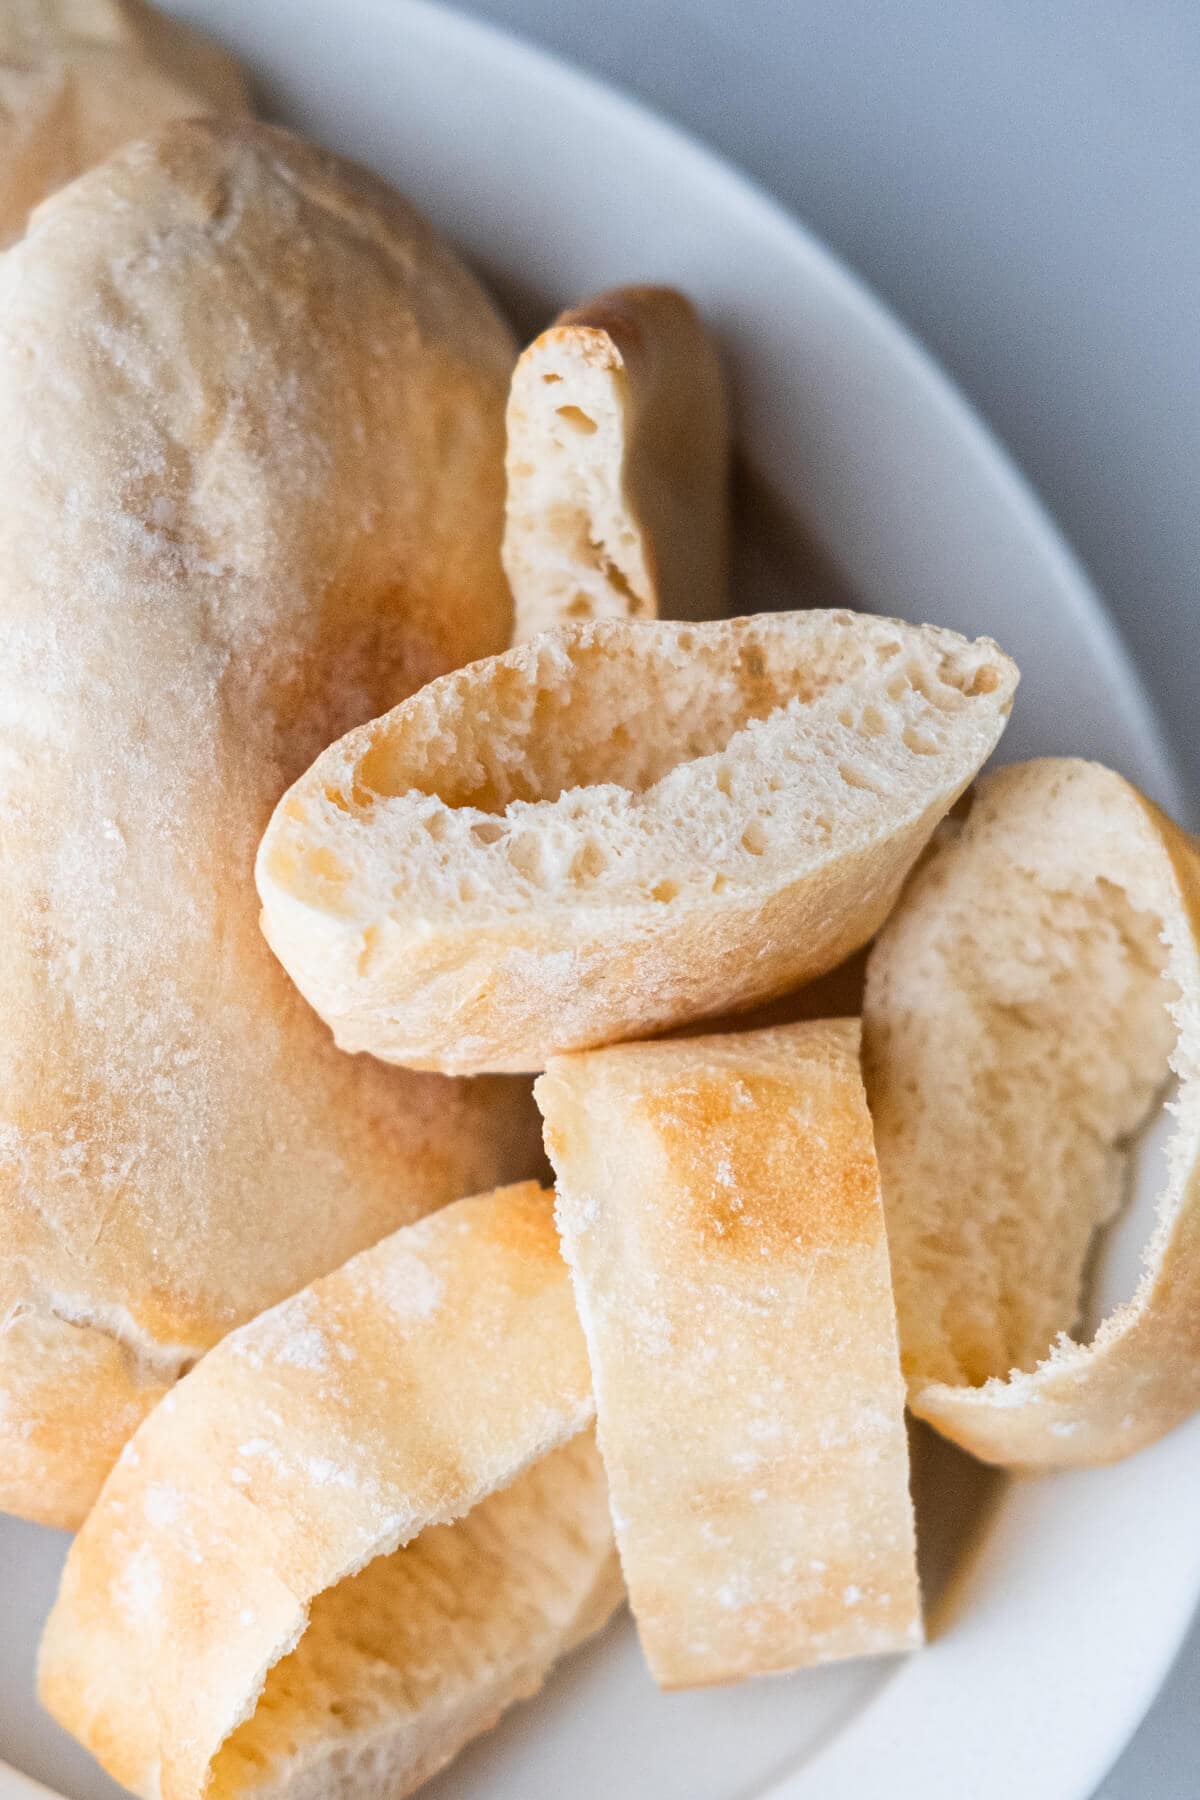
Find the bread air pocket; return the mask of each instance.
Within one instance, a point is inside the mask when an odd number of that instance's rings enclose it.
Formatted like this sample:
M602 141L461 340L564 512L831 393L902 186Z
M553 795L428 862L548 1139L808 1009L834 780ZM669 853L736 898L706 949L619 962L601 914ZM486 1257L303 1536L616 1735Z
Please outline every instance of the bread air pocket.
M514 600L516 642L568 620L607 617L714 617L727 610L726 583L729 520L727 408L714 343L686 297L670 288L642 286L613 290L565 313L526 349L514 370L507 411L507 497L503 560Z
M1160 1437L1200 1405L1200 863L1195 844L1119 776L1092 763L1048 759L1003 770L982 783L966 823L952 830L914 878L868 959L863 1051L883 1181L910 1406L946 1435L988 1461L1035 1469L1110 1462ZM1130 1138L1162 1102L1173 1075L1177 1083L1168 1170L1135 1296L1106 1317L1089 1343L1076 1340L1097 1233L1122 1207L1130 1175Z
M928 836L998 741L1011 705L1017 670L992 642L842 611L774 614L694 625L656 621L601 621L563 628L444 678L331 747L279 802L256 862L264 932L276 954L343 1046L408 1066L456 1073L540 1069L552 1054L643 1036L771 998L832 968L877 931Z
M41 1650L42 1699L118 1780L150 1800L402 1795L433 1772L512 1701L536 1691L556 1656L603 1623L620 1596L604 1478L589 1428L593 1410L586 1356L557 1242L550 1195L530 1184L459 1202L384 1241L225 1339L146 1420L121 1457L71 1551Z

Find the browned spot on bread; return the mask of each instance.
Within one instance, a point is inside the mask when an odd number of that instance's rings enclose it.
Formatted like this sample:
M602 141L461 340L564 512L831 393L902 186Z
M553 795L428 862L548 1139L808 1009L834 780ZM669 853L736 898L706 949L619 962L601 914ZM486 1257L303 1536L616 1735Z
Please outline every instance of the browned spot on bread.
M585 364L606 370L619 369L622 365L622 358L607 329L601 326L578 326L570 329L552 328L543 336L556 348L560 348L569 357L573 354L578 355Z
M766 674L765 661L761 648L753 643L747 643L742 650L740 660L741 668L747 678L756 681L762 680Z
M659 1137L670 1163L670 1184L678 1193L679 1222L697 1235L708 1251L739 1260L763 1261L792 1246L845 1248L872 1240L878 1231L877 1178L865 1114L831 1081L819 1109L801 1108L794 1080L748 1068L733 1076L728 1070L696 1074L641 1096L637 1109Z
M517 1252L527 1267L531 1287L541 1287L548 1273L556 1279L562 1263L558 1235L554 1220L554 1196L552 1190L542 1189L533 1181L505 1190L510 1202L501 1215L500 1209L479 1210L476 1231L484 1241L494 1241L498 1247Z

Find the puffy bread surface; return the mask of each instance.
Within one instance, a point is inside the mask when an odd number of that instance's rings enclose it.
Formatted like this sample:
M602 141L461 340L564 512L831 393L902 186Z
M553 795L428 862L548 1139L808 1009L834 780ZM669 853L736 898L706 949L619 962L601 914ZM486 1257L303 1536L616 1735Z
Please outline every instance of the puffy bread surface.
M507 412L507 492L504 561L514 599L516 642L568 620L604 617L714 618L725 612L729 522L729 443L724 384L713 341L687 297L670 288L642 286L612 290L566 312L525 350L514 371Z
M124 151L48 201L0 270L0 1013L0 1505L60 1525L78 1525L119 1447L164 1388L227 1330L427 1209L532 1166L513 1135L525 1103L517 1093L414 1079L341 1057L261 942L251 869L273 802L325 743L445 669L507 641L509 609L498 559L509 335L474 281L408 204L352 166L264 126L186 123Z
M1200 1405L1200 859L1195 842L1111 770L1075 760L1043 760L1002 770L981 783L966 823L952 828L914 877L869 957L864 1016L866 1070L883 1180L904 1358L912 1410L987 1461L1032 1469L1109 1462L1160 1437ZM1089 1342L1077 1337L1098 1230L1117 1214L1129 1189L1130 1140L1165 1094L1175 1117L1167 1171L1136 1294L1105 1318Z
M442 680L326 751L279 804L259 852L257 875L268 942L343 1046L408 1066L457 1072L540 1069L553 1054L657 1032L773 997L832 968L875 933L927 837L994 747L1009 713L1017 670L992 642L847 612L796 612L698 624L609 620L562 628Z
M0 247L21 234L30 211L38 202L133 138L149 134L175 119L204 114L243 114L249 107L242 71L230 55L189 27L139 0L6 0L0 12Z
M652 1674L667 1688L734 1680L839 1658L913 1648L922 1639L904 1405L880 1186L858 1060L859 1022L838 1019L671 1043L631 1044L555 1060L535 1086L558 1184L557 1215L591 1358L599 1431L630 1600Z
M391 1237L229 1336L152 1413L125 1449L71 1550L41 1650L42 1700L121 1783L152 1800L190 1800L255 1792L376 1794L343 1765L357 1756L363 1780L370 1775L369 1739L389 1737L390 1767L420 1769L436 1745L440 1761L542 1677L551 1659L615 1597L600 1464L586 1441L555 1471L542 1461L587 1428L593 1413L587 1358L557 1240L550 1194L531 1183L457 1203ZM541 1462L543 1471L508 1503L492 1504L455 1545L426 1535L480 1509ZM407 1612L373 1674L363 1644L400 1608ZM537 1573L537 1515L542 1508L547 1565Z

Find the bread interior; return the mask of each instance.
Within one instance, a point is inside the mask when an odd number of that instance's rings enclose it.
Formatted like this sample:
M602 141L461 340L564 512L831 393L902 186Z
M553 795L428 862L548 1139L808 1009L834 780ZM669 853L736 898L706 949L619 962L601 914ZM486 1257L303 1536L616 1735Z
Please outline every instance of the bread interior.
M906 1363L920 1378L975 1385L1014 1370L1033 1371L1062 1335L1079 1329L1101 1229L1117 1215L1130 1193L1133 1139L1164 1098L1177 1035L1173 1012L1180 990L1169 977L1163 920L1112 879L1079 876L1070 886L1010 865L982 872L957 894L942 933L903 945L907 1056L927 989L930 1024L919 1045L920 1083L894 1082L887 1106L914 1109L902 1183L892 1184L887 1130L879 1132L885 1189L903 1197L889 1212Z
M613 352L602 358L557 336L543 346L522 378L529 415L537 421L537 450L542 466L518 461L510 472L533 516L526 524L526 554L535 559L546 591L537 605L547 620L645 616L652 613L651 579L639 531L633 521L623 484L626 428L618 392L625 379Z
M447 807L501 814L513 801L550 802L574 788L610 784L640 794L685 764L716 755L752 724L839 690L838 723L858 737L883 740L894 722L910 755L936 754L938 725L958 717L973 698L995 691L1002 673L965 644L960 656L875 620L869 635L854 628L848 615L829 614L820 629L730 632L646 627L626 634L537 639L522 660L496 659L482 683L479 664L440 685L435 718L415 708L398 731L381 721L358 763L353 804L417 791L437 798Z
M612 1550L606 1485L590 1431L556 1451L455 1523L429 1528L407 1547L376 1559L314 1600L307 1631L294 1651L271 1668L253 1714L229 1736L212 1765L210 1800L246 1795L281 1800L394 1800L447 1762L470 1736L490 1725L509 1702L536 1690L554 1657L602 1623L619 1591Z

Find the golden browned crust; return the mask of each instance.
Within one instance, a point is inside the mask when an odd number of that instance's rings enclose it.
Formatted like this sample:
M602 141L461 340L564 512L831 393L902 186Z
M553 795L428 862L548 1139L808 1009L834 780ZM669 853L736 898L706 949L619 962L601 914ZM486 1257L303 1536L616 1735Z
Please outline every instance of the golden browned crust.
M199 33L139 0L6 0L0 12L0 246L19 236L34 205L133 138L149 135L175 119L208 114L235 115L249 110L243 74L234 59Z
M713 342L687 297L668 287L639 286L610 290L564 313L525 350L514 371L507 412L507 493L504 561L514 599L516 642L567 620L604 617L714 618L725 612L729 519L727 413L722 375Z
M770 998L830 970L874 934L929 834L997 742L1010 708L1017 670L991 642L846 612L803 612L691 624L611 619L562 628L442 680L328 750L280 802L262 842L256 870L267 940L343 1046L413 1067L457 1073L540 1068L550 1055L656 1033Z
M858 1022L843 1019L662 1044L633 1044L555 1060L535 1086L558 1183L558 1219L592 1362L600 1434L626 1582L651 1672L667 1688L730 1680L830 1659L913 1647L921 1636L900 1371L878 1173L858 1064Z
M1090 763L1050 759L1003 770L982 783L965 826L947 838L916 875L870 957L864 1020L868 1081L884 1182L910 1405L943 1433L991 1463L1038 1469L1110 1462L1162 1436L1200 1406L1200 857L1193 841L1117 775ZM1128 1140L1159 1099L1169 1071L1178 1081L1169 1168L1136 1295L1109 1315L1089 1343L1074 1340L1096 1233L1120 1206L1128 1181Z
M253 1711L270 1669L299 1643L315 1596L434 1525L459 1518L587 1426L593 1411L586 1355L555 1233L551 1196L528 1184L458 1203L395 1235L229 1336L168 1396L127 1445L71 1550L40 1655L42 1700L119 1781L151 1800L200 1800L220 1746Z
M227 1330L427 1209L531 1167L521 1092L410 1078L341 1056L260 941L252 881L253 850L277 796L327 740L437 673L506 642L510 610L498 561L502 500L502 417L512 342L481 291L422 219L372 178L280 131L211 122L181 125L122 152L41 206L27 236L0 260L0 538L0 1013L0 1505L55 1524L77 1525L121 1443L161 1391Z

